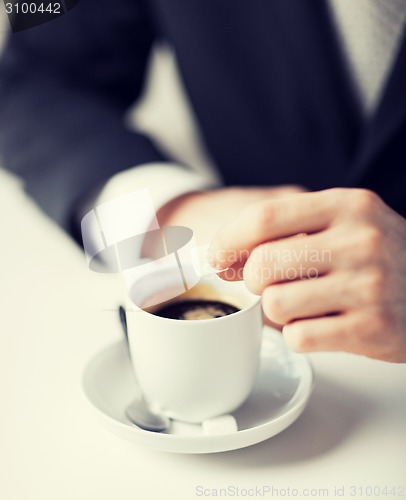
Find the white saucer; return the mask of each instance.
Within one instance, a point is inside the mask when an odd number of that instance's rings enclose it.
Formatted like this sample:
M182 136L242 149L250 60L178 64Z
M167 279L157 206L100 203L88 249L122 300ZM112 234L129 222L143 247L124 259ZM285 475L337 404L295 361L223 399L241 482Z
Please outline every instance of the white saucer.
M202 426L173 421L170 430L164 433L156 433L143 430L132 424L125 415L125 408L139 393L124 342L112 344L94 356L87 365L83 373L82 384L85 396L101 422L113 432L131 441L157 450L180 453L211 453L243 448L263 441L283 431L299 417L306 405L313 386L313 372L310 364L305 356L291 352L285 345L279 332L266 327L264 331L260 368L254 388L248 400L233 413L238 425L238 431L221 435L203 435Z

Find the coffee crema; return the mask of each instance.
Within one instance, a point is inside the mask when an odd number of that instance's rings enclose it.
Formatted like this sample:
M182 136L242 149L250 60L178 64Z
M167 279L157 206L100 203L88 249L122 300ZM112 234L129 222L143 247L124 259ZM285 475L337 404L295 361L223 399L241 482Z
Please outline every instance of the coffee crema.
M202 320L218 318L232 314L239 311L240 309L230 304L218 300L198 299L190 299L172 302L154 310L153 314L164 318L180 320Z

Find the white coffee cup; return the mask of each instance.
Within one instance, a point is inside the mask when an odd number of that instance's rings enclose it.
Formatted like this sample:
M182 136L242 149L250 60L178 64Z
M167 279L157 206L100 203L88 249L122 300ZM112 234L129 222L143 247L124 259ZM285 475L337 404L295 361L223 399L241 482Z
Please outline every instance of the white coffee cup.
M152 303L156 304L156 296L167 289L173 269L160 270L162 280L148 275L132 286L126 310L131 357L136 378L145 399L153 409L177 420L193 423L199 423L207 419L231 412L243 403L250 393L258 370L262 330L262 311L259 297L250 293L242 282L225 282L215 275L204 278L192 289L176 300L192 297L220 300L235 306L241 310L226 316L201 320L178 320L158 316L139 308L140 303L147 303L149 297L154 297Z

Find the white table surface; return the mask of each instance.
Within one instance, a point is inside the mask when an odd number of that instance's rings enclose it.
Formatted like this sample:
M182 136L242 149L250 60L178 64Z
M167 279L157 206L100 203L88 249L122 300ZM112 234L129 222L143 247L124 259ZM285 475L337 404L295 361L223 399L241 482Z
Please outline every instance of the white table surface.
M14 180L0 170L0 395L0 500L100 500L171 499L182 500L220 495L220 488L229 488L228 493L260 493L263 486L278 488L281 496L298 498L335 496L335 488L345 488L343 498L405 498L405 494L398 496L374 496L365 486L406 487L406 365L394 365L345 354L319 354L311 356L316 371L316 385L308 406L297 422L281 434L261 444L233 452L209 455L178 455L151 451L118 438L101 426L84 401L80 385L82 371L89 357L121 336L116 314L105 310L116 306L120 300L120 283L116 277L94 274L88 270L82 253L22 192ZM360 487L353 496L351 486Z

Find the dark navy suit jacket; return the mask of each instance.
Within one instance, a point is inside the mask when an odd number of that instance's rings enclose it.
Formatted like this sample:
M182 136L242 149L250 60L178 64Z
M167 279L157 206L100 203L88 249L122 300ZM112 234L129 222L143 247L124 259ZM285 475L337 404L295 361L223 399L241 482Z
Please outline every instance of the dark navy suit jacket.
M145 66L152 44L158 40L166 40L174 48L182 77L207 147L227 184L248 185L295 183L314 190L337 186L358 186L372 189L397 211L406 217L406 43L403 44L377 111L368 123L364 123L350 84L324 0L81 0L76 8L58 19L32 29L11 35L0 65L0 149L4 165L24 178L27 191L61 224L67 228L77 201L118 171L146 162L167 160L146 137L126 130L123 118L126 110L140 96L145 74Z

